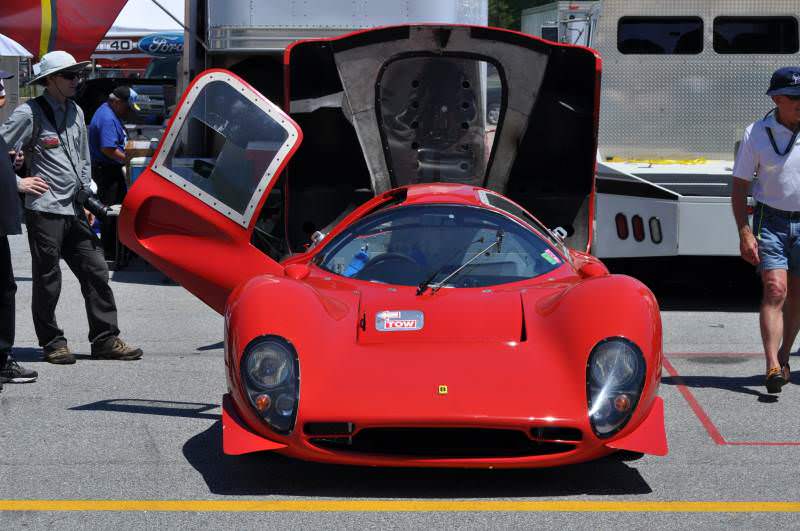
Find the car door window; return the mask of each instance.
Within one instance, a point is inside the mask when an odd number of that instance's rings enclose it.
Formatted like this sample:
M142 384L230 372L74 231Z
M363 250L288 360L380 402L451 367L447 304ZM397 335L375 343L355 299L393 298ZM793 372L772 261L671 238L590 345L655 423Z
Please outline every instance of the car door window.
M263 192L276 177L275 172L295 141L298 132L283 120L276 111L276 107L236 78L220 74L207 76L204 83L196 84L189 96L193 100L190 105L184 104L171 127L164 146L152 169L215 209L243 226L248 226Z

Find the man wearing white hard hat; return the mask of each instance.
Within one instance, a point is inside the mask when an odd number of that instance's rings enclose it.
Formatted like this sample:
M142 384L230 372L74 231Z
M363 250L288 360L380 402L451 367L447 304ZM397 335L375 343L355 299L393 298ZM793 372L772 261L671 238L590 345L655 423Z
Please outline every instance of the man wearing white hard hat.
M30 165L32 177L18 179L18 189L25 194L24 214L32 258L33 295L32 308L35 331L46 361L58 364L70 364L76 362L62 330L57 324L55 312L61 289L61 273L59 260L63 258L79 280L87 313L92 356L101 359L133 360L142 357L141 349L131 347L119 338L116 303L108 282L109 276L101 245L91 228L87 208L101 216L115 213L96 201L91 190L91 171L88 136L82 109L71 99L75 94L81 76L89 62L76 62L72 55L63 51L54 51L44 55L34 69L34 76L29 83L37 83L46 87L43 95L19 106L0 128L0 134L10 146L22 146Z

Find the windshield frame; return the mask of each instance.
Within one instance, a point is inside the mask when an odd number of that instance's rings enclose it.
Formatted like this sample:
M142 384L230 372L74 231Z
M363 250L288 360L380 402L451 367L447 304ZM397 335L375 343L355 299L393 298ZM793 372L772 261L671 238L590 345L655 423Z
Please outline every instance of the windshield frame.
M401 204L379 209L359 219L350 225L337 232L334 236L318 248L311 259L311 263L326 273L350 280L372 283L377 281L356 278L355 276L349 277L322 265L331 255L337 253L352 241L354 232L352 229L374 220L375 217L388 215L398 210L413 209L424 209L428 207L453 207L491 213L516 226L542 243L546 249L556 254L561 261L550 269L534 276L493 284L477 286L481 289L492 288L496 286L503 286L520 282L528 282L555 271L566 265L572 268L572 262L569 258L564 256L563 251L548 238L532 227L501 209L489 205L448 202L446 203ZM417 285L400 284L387 282L380 284L395 287L406 287L417 289ZM448 284L439 287L455 287ZM470 287L461 287L458 289L467 289Z

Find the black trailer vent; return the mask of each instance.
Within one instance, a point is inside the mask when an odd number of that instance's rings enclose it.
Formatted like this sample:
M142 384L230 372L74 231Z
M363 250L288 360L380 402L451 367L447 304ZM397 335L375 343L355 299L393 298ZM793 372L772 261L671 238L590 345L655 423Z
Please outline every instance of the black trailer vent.
M577 442L582 440L582 431L576 428L547 426L545 427L535 427L531 429L531 436L538 441L573 441Z
M417 457L460 458L522 457L526 456L547 455L568 452L575 449L575 444L533 441L523 431L515 430L472 428L365 428L351 438L341 437L310 438L309 443L329 450L368 454Z

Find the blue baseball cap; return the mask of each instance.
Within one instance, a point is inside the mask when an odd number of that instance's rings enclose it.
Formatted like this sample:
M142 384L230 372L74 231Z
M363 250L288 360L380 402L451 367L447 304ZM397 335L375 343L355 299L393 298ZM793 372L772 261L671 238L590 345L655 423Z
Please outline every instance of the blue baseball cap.
M783 95L794 96L800 96L800 67L784 67L775 71L771 77L769 89L766 93L769 96Z

